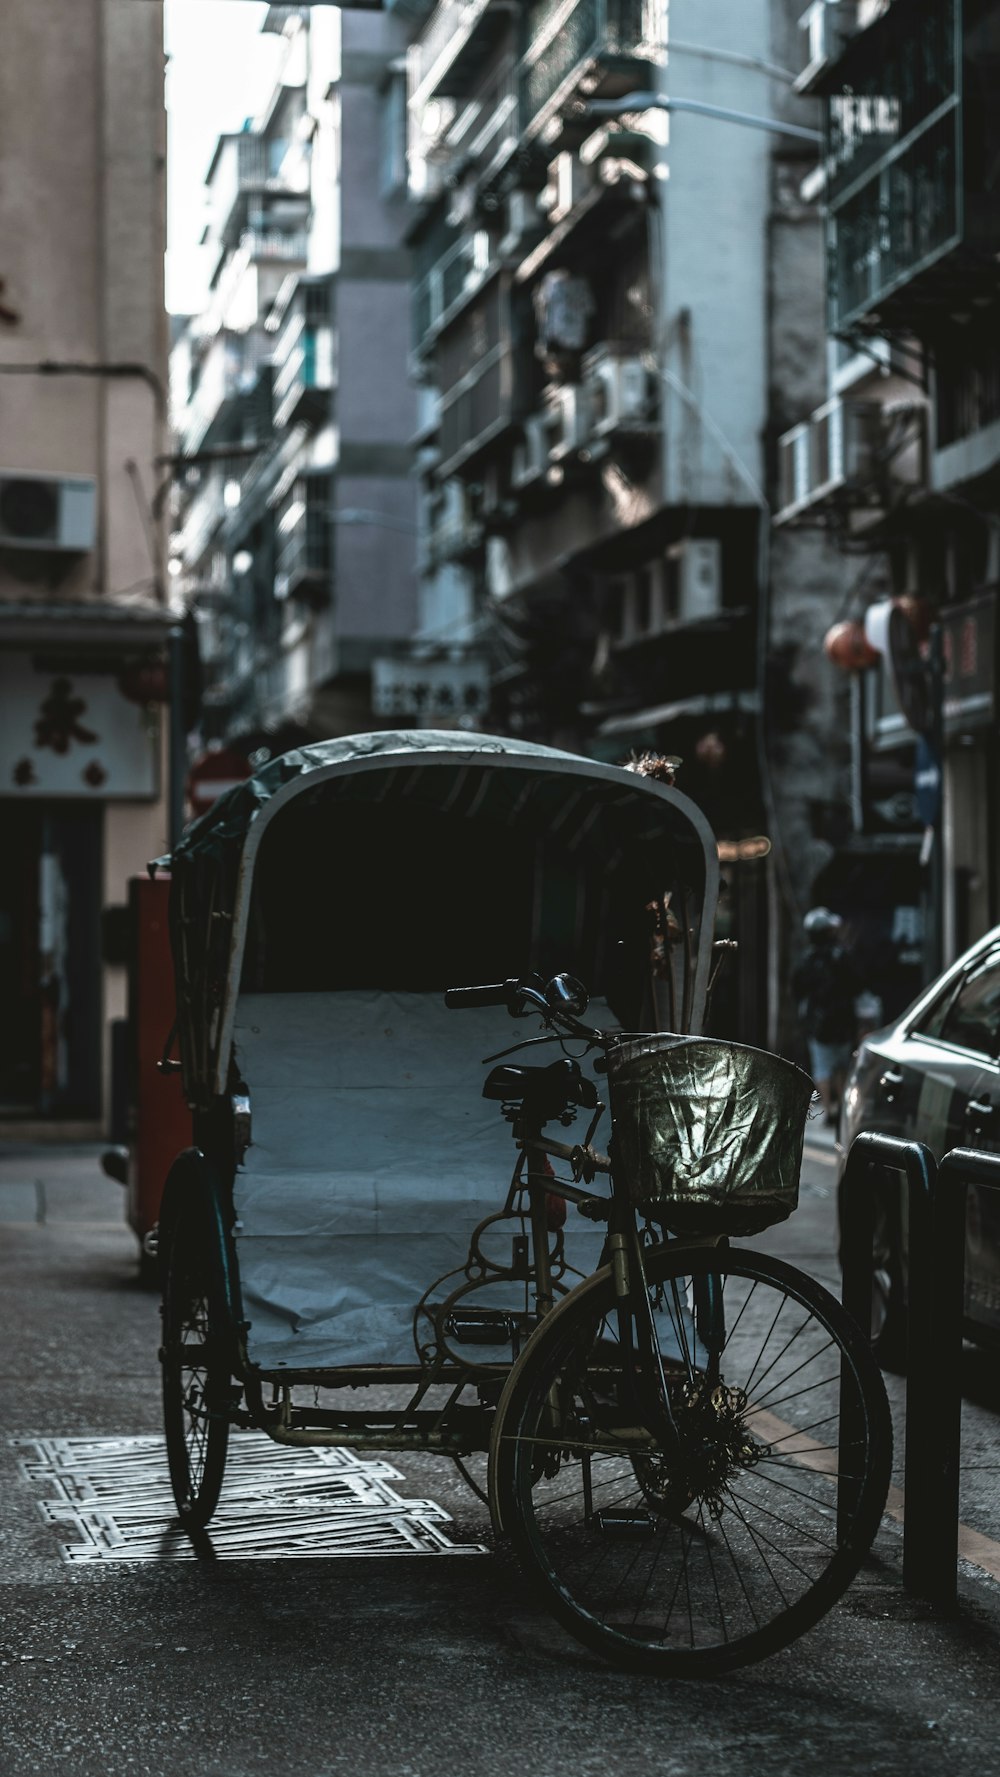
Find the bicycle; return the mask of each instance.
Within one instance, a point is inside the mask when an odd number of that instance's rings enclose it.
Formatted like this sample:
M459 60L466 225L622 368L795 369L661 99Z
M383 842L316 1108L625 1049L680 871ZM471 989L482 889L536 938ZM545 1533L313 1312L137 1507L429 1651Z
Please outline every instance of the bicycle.
M484 1096L500 1101L525 1164L537 1274L537 1324L501 1395L491 1439L489 1492L497 1530L509 1536L522 1566L566 1629L608 1659L662 1674L707 1677L774 1653L815 1624L843 1594L870 1549L885 1506L893 1440L884 1385L862 1332L823 1286L779 1259L732 1247L725 1233L692 1233L663 1240L651 1219L641 1216L609 1159L590 1145L603 1107L577 1056L536 1068L503 1063L485 1081ZM549 985L531 977L448 991L449 1007L496 1004L540 1014L553 1039L579 1039L606 1067L620 1036L583 1025L587 991L562 976ZM545 1204L555 1189L606 1230L602 1267L555 1303L549 1277ZM573 1146L544 1137L545 1124L580 1107L593 1113L585 1141ZM544 1162L568 1162L573 1178L555 1183ZM607 1178L609 1194L587 1188Z

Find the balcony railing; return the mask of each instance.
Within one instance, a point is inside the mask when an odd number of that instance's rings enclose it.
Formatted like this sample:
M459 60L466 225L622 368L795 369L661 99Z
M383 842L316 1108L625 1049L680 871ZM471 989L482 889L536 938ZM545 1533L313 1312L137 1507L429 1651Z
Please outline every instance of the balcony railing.
M279 515L276 529L275 594L278 598L296 597L314 604L327 603L331 595L332 560L330 514L331 491L330 477L307 477L297 482Z
M435 352L439 391L439 476L443 479L456 473L521 418L527 409L532 364L528 354L514 343L524 326L515 306L521 295L514 290L510 273L499 272L442 335Z
M181 418L180 435L181 449L188 454L194 452L206 441L215 422L230 401L251 391L270 349L270 343L262 333L239 334L221 331L208 341L199 369L198 379Z
M226 519L225 478L220 469L209 473L186 509L177 541L177 551L188 569L195 569Z
M445 100L434 108L412 102L409 112L409 144L410 190L415 198L435 195L458 166L480 180L493 176L516 149L520 134L520 97L517 61L511 56L481 89L456 106ZM434 128L428 129L428 118L435 116Z
M408 79L411 103L423 105L433 97L452 96L462 93L479 52L508 27L511 16L517 9L514 0L441 0L419 39L412 47L409 54Z
M528 16L528 43L522 72L522 105L528 134L537 133L553 110L568 96L586 71L597 77L590 91L604 90L599 71L623 76L623 91L642 72L631 65L664 61L666 52L662 8L657 0L539 0Z
M328 414L334 381L334 361L333 332L331 326L309 327L303 323L274 379L274 428L281 430L299 422L322 421Z
M490 240L486 231L454 239L454 231L449 231L448 237L451 242L423 275L415 283L413 293L413 335L417 350L424 348L462 304L481 287L492 266Z
M958 110L953 108L900 152L882 164L850 194L830 206L829 251L831 282L831 326L836 331L845 331L885 305L960 245L964 233Z
M956 0L909 7L898 1L848 41L822 84L829 95L825 170L831 331L842 332L861 326L925 333L942 309L968 308L980 297L995 299L1000 226L991 173L999 139L988 69L978 50L982 28L973 9Z

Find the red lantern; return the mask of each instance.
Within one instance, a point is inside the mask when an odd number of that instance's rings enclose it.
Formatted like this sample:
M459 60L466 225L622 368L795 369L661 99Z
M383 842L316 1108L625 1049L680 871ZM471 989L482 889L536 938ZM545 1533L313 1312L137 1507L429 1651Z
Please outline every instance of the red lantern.
M862 623L846 620L832 626L824 638L823 647L828 658L836 665L846 672L862 671L876 664L880 657L876 650L868 643Z

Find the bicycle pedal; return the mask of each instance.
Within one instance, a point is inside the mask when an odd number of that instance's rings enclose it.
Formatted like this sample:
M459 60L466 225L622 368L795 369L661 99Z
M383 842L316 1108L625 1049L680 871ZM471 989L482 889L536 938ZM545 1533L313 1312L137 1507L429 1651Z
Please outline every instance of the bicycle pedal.
M594 1514L594 1521L599 1531L604 1535L626 1539L644 1538L654 1534L656 1527L656 1521L650 1513L610 1509L601 1509Z

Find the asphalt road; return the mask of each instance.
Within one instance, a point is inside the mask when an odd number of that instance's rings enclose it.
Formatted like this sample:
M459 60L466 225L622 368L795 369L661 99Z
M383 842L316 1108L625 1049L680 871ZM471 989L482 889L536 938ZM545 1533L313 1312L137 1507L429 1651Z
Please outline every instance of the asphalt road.
M942 1618L902 1592L900 1522L887 1517L870 1563L839 1607L789 1650L721 1681L671 1683L615 1672L584 1652L535 1607L511 1566L488 1555L176 1560L167 1495L154 1509L153 1559L65 1561L59 1551L71 1532L41 1515L52 1489L23 1472L41 1440L158 1435L157 1300L138 1286L134 1242L122 1222L122 1192L99 1174L96 1149L0 1147L0 1280L3 1284L0 1362L0 1472L4 1488L0 1574L0 1777L53 1774L239 1777L384 1772L406 1777L589 1777L592 1772L673 1777L699 1772L916 1774L996 1769L1000 1585L979 1568L962 1564L959 1614ZM967 1351L962 1518L1000 1558L998 1394L989 1363ZM799 1212L760 1241L835 1286L832 1150L811 1128ZM392 1457L397 1495L433 1499L452 1515L444 1530L452 1544L479 1543L487 1533L486 1512L442 1460ZM903 1385L889 1379L900 1431Z

